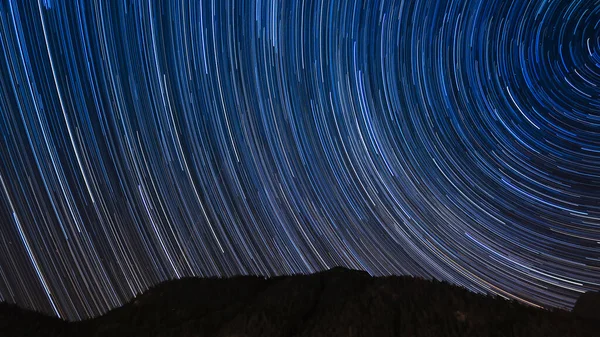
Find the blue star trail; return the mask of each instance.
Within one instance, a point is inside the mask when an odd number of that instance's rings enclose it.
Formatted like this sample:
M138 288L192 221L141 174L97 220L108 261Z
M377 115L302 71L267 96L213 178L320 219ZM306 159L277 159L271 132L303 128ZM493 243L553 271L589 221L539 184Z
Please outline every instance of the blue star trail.
M0 299L73 320L99 315L160 281L187 276L275 275L313 272L339 265L365 270L374 275L406 274L449 281L471 289L546 307L570 307L582 292L600 289L600 1L423 1L68 1L1 0L0 11Z

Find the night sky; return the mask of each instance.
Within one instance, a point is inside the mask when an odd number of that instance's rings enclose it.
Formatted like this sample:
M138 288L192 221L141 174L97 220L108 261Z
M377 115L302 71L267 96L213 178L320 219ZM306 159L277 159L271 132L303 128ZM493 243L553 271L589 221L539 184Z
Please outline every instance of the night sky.
M97 315L121 304L159 281L188 276L273 275L314 272L340 265L379 275L412 275L449 281L475 291L487 292L541 306L571 307L582 291L600 289L600 1L411 0L399 1L264 1L68 1L0 0L0 299L72 320Z

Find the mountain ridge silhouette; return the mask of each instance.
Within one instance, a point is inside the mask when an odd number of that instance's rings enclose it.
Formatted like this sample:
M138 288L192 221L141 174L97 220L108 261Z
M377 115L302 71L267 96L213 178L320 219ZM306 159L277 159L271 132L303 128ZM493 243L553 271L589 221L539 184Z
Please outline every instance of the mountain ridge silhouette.
M217 337L252 336L506 336L597 336L600 326L598 320L562 310L546 310L534 308L493 296L478 294L449 283L406 276L371 277L367 272L337 267L326 271L305 275L280 276L269 278L258 276L237 276L229 278L185 278L163 282L134 297L124 305L95 318L72 322L30 311L5 303L0 305L0 337L33 336L40 337L77 336L111 337L130 336L213 336Z

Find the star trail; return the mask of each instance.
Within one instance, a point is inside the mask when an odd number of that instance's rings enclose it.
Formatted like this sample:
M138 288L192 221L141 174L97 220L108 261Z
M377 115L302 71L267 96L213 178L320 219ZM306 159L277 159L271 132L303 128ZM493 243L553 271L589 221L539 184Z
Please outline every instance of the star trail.
M373 275L405 274L439 279L538 306L570 307L582 292L600 289L600 1L458 1L344 1L322 0L290 1L120 1L0 0L0 299L72 320L100 315L160 281L187 276L273 275L314 272L339 265L364 270Z

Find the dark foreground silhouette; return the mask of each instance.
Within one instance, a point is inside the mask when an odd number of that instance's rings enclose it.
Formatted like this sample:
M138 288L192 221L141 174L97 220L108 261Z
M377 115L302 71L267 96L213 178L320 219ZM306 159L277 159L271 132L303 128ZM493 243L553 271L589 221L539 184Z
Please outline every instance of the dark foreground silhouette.
M444 282L430 281L409 277L370 277L367 273L341 268L335 268L328 271L311 275L286 276L267 279L259 277L238 277L227 279L206 279L192 278L170 281L159 285L138 296L127 304L94 319L77 322L66 322L59 319L20 309L12 305L0 304L0 337L25 336L105 336L109 337L134 336L209 336L222 337L262 336L429 336L433 337L454 336L600 336L600 323L589 313L598 312L594 296L587 296L584 302L574 313L559 310L551 311L537 309L502 299L473 293L467 290Z

